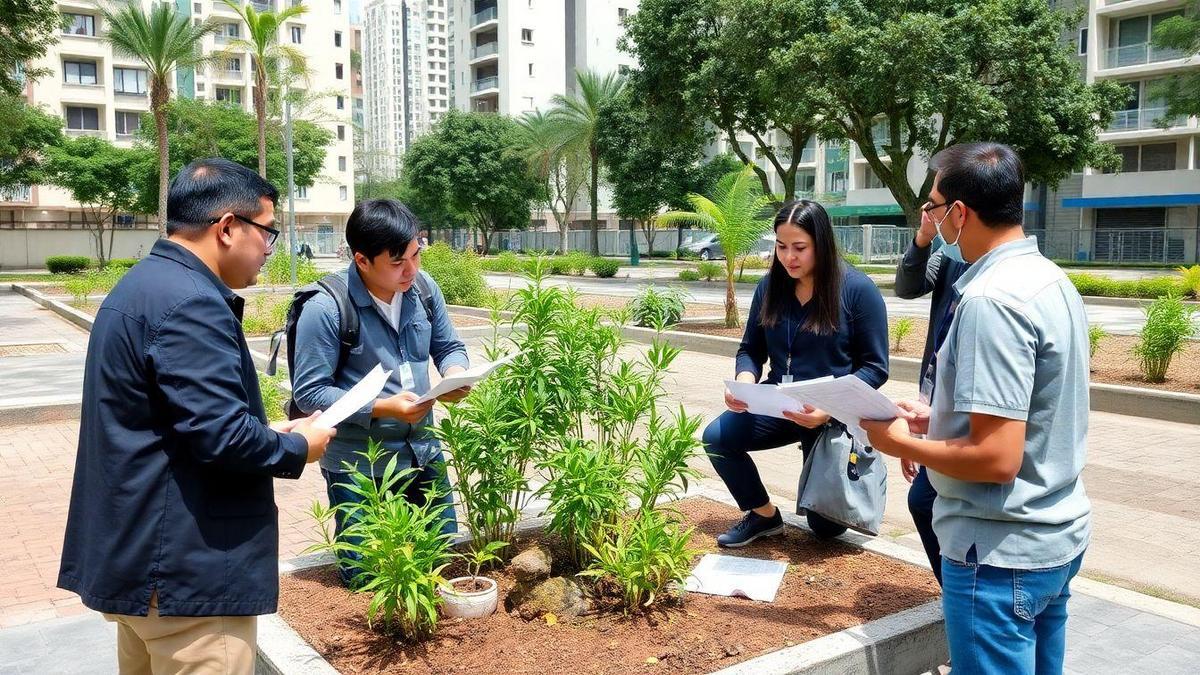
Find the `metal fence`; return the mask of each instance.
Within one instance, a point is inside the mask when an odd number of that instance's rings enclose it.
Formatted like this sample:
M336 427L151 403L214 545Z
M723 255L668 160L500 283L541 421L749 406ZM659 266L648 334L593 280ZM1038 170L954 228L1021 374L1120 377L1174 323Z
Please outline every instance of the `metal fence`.
M1105 228L1086 230L1027 230L1028 234L1036 236L1042 253L1054 259L1087 262L1126 263L1195 263L1197 259L1200 228Z
M835 226L833 230L840 249L843 253L855 255L864 263L891 263L898 262L908 247L915 233L913 228L884 225L867 224L859 226Z
M560 247L560 234L555 231L505 231L490 235L490 248L491 252L507 251L520 252L543 251L557 251ZM598 232L600 254L610 256L627 256L630 252L629 230L602 230ZM464 229L436 231L433 237L434 241L444 241L457 249L478 248L483 243L477 234ZM679 229L665 229L656 231L653 244L654 252L672 252L681 245ZM570 230L567 236L567 249L573 251L591 251L591 234L589 230ZM710 233L697 230L682 230L682 244L687 244ZM646 237L640 228L636 228L636 234L640 255L648 255L650 250Z

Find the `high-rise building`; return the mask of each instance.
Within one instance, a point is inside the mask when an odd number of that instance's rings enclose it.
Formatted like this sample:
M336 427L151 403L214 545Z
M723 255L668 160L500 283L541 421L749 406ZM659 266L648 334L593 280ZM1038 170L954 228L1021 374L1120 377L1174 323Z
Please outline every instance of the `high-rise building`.
M62 116L67 136L95 135L128 146L149 107L149 82L144 65L132 58L116 53L105 39L106 28L101 8L110 6L97 0L63 0L57 3L67 22L57 42L32 66L47 69L50 74L25 84L27 101ZM329 128L335 137L326 150L325 164L315 185L297 190L296 208L299 237L319 252L332 252L354 203L353 156L350 99L350 25L342 0L306 3L308 11L280 26L280 41L303 51L311 73L303 87L322 96L309 104L313 120ZM0 196L0 226L15 229L80 229L84 210L63 190L49 186L29 186ZM173 97L229 102L253 113L254 63L245 51L238 51L203 70L176 72ZM202 50L210 55L225 51L235 38L246 36L247 29L236 13L221 0L177 0L175 8L195 22L213 20L222 24L219 32L204 39ZM154 230L153 216L124 214L117 217L120 227L138 230ZM299 0L249 0L257 10L278 9ZM142 0L142 7L148 11L158 0ZM287 202L281 198L281 213Z

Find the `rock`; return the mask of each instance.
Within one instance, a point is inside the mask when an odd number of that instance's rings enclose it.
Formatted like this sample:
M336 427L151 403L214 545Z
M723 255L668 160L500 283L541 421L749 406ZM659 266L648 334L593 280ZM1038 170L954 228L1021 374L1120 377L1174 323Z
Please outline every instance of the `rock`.
M558 620L571 619L590 610L590 601L583 587L574 579L563 577L554 577L535 583L517 583L505 600L507 608L526 620L532 620L552 613Z
M511 569L517 581L523 583L535 582L549 577L551 572L552 558L549 552L541 547L535 547L518 554L511 562Z

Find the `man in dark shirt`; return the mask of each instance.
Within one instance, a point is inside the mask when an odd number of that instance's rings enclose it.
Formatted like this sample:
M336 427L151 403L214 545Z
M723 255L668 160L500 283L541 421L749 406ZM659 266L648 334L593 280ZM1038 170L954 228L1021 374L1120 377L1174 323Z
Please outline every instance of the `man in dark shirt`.
M257 615L276 612L278 593L278 526L273 494L273 478L298 478L307 463L319 460L334 432L313 427L313 418L267 425L254 365L240 326L243 299L231 291L253 284L274 243L276 189L249 169L224 159L207 159L187 165L173 180L168 198L167 239L156 242L150 254L130 270L107 297L97 313L88 346L78 450L58 586L79 593L84 603L118 625L118 661L122 673L254 672Z

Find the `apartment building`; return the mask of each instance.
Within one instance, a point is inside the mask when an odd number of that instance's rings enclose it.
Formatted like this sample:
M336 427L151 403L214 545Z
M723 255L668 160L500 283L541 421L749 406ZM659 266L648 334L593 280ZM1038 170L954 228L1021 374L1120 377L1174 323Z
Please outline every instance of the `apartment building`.
M116 53L106 41L101 0L63 0L57 4L68 21L57 42L34 66L48 69L51 74L26 84L26 99L63 117L66 134L100 136L121 145L130 145L144 113L149 112L149 84L146 69L136 60ZM280 40L304 51L312 74L302 85L316 95L311 111L313 120L328 127L335 137L327 148L325 164L315 185L296 190L297 227L302 241L307 241L315 250L333 252L354 203L350 65L351 32L344 0L310 0L308 12L281 26ZM0 195L0 227L11 229L78 229L82 220L82 209L63 190L48 186L31 186ZM239 52L202 71L177 71L173 96L234 103L253 113L253 64L248 54ZM206 38L201 48L210 55L224 51L247 30L235 12L220 0L178 0L175 8L197 22L213 19L221 24L220 32ZM155 230L152 216L126 214L118 217L120 226L136 230ZM248 0L258 10L278 9L299 0ZM81 232L82 253L88 253L86 234ZM146 11L159 0L141 0ZM134 253L118 248L118 255Z

